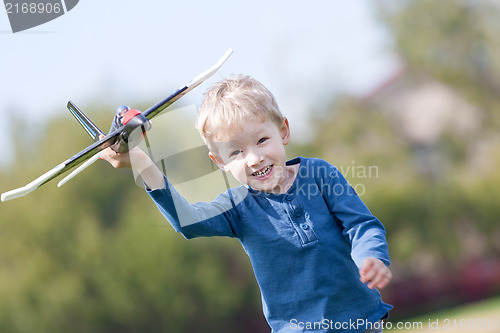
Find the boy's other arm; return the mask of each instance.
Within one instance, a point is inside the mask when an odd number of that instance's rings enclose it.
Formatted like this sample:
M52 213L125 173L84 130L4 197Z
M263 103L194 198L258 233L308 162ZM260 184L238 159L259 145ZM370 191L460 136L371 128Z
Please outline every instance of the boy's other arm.
M349 240L351 244L351 257L359 268L360 278L363 283L368 283L368 288L382 288L386 286L392 278L392 274L388 267L390 263L387 243L385 237L385 229L378 219L374 216L371 213L349 184L343 175L334 167L330 165L332 168L328 178L324 181L329 185L323 188L331 213L344 228L343 233ZM339 194L339 189L343 190Z

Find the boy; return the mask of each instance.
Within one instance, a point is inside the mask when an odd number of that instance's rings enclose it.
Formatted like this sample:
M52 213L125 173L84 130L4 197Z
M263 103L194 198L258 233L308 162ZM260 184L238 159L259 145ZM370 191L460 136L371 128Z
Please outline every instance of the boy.
M381 332L379 320L386 318L391 306L382 302L377 288L384 288L391 279L385 231L379 220L372 215L352 188L336 168L323 160L299 157L286 162L284 145L288 144L290 137L289 122L282 115L273 96L262 84L248 76L233 76L211 86L205 94L197 119L197 127L210 152L210 157L224 172L229 172L244 185L227 191L209 203L190 204L174 188L144 152L136 148L125 154L117 154L109 148L100 155L115 167L134 167L146 183L146 190L175 230L181 233L188 239L201 236L225 236L238 238L250 258L261 293L264 314L273 332Z

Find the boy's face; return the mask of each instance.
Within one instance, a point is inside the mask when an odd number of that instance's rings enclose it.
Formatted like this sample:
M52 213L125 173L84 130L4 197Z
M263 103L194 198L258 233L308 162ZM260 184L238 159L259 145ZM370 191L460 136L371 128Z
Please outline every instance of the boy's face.
M226 172L230 172L240 182L247 185L256 190L275 193L284 193L289 187L293 181L292 173L286 165L286 159L284 145L288 144L290 136L288 121L285 117L280 126L270 120L260 121L247 121L243 127L231 129L225 132L222 140L217 140L210 143L215 147L216 153L210 155L211 159Z

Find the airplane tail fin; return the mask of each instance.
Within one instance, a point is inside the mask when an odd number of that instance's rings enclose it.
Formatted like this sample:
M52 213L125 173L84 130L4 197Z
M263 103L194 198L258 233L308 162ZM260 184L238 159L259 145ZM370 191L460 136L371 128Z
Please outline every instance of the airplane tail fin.
M107 134L103 132L80 110L72 101L68 101L67 107L68 109L76 119L88 133L94 141L99 141L99 136L101 135L105 135Z

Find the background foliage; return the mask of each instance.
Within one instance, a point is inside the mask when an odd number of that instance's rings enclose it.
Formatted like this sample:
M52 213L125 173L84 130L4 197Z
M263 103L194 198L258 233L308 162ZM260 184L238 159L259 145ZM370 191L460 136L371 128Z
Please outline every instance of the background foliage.
M91 332L247 332L266 331L267 327L262 317L258 291L248 259L236 241L224 239L185 240L168 226L142 189L135 185L129 171L118 171L103 163L97 164L60 189L48 184L27 197L1 204L0 213L0 332L51 332L58 331ZM436 142L423 148L440 167L437 175L423 171L420 158L421 148L402 134L391 115L366 97L352 96L337 96L324 103L330 105L325 112L311 112L316 135L310 144L288 146L288 157L296 155L321 157L340 167L352 183L361 185L367 190L361 197L386 226L395 276L394 287L385 294L403 309L405 299L395 296L416 287L415 281L451 280L444 272L454 273L472 262L485 261L497 262L500 255L499 199L500 193L499 152L500 57L498 5L491 1L408 1L379 1L381 19L394 36L394 48L399 55L404 69L400 77L409 82L431 80L444 84L475 107L475 116L481 123L473 132L444 131ZM69 115L53 119L42 132L36 132L27 124L13 116L12 120L16 127L12 133L18 155L13 168L0 174L2 192L25 183L88 144L88 138ZM110 112L108 108L86 108L98 124L107 124ZM476 296L487 296L500 290L500 284L493 284L491 288ZM376 174L360 174L360 167L376 166ZM412 298L413 308L425 311L430 307L418 307ZM478 150L486 157L478 163ZM449 302L465 301L456 297Z

